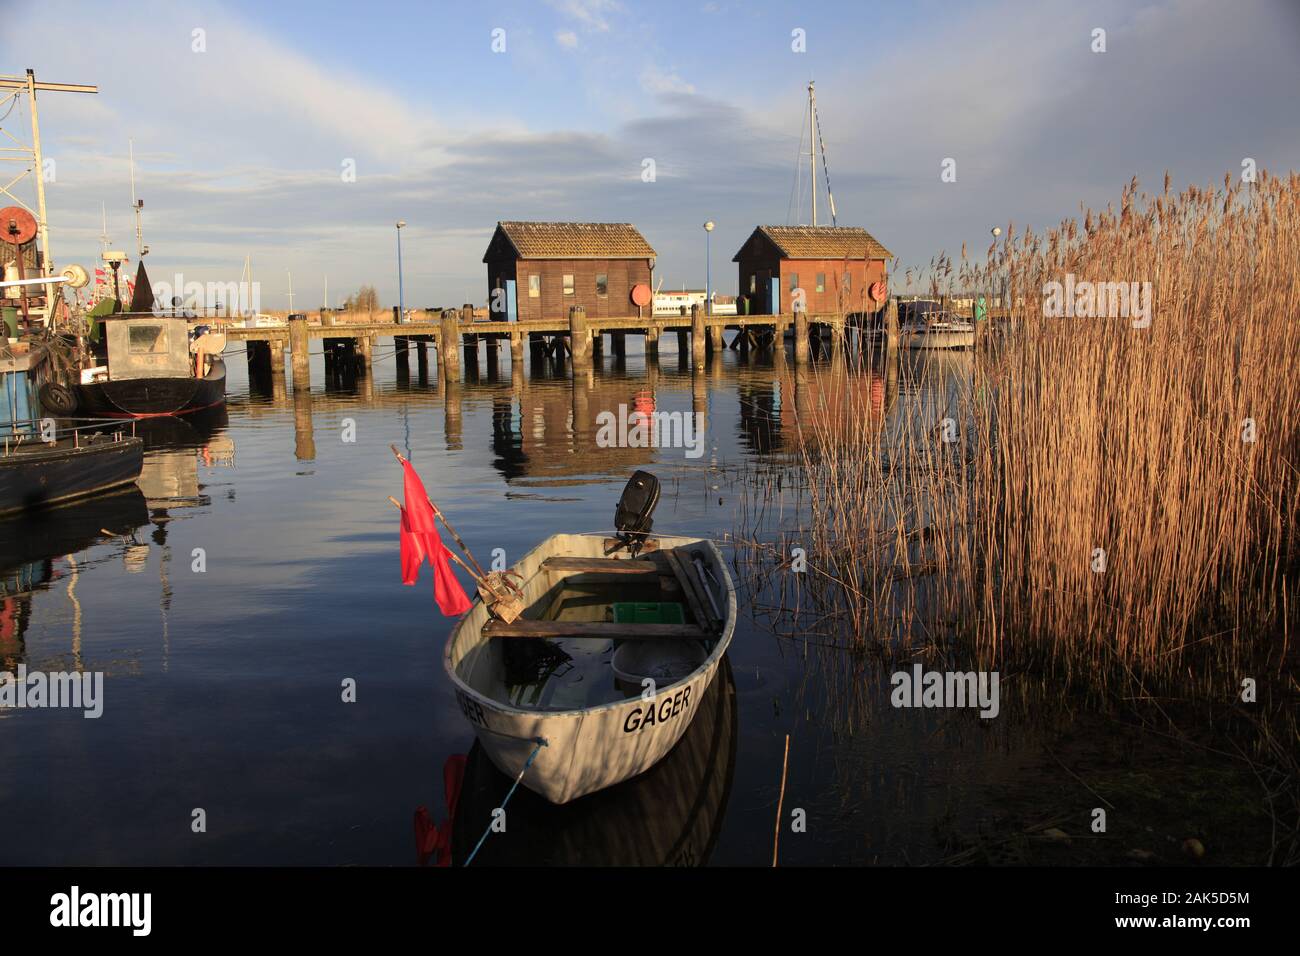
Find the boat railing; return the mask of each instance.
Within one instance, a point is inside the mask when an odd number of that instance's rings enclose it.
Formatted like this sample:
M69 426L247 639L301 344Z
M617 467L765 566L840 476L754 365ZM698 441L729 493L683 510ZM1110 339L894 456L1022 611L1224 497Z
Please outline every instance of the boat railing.
M82 432L111 433L113 442L120 442L125 437L136 437L136 420L111 418L62 418L63 422L79 422L83 424L64 425L55 428L52 440L42 437L46 423L57 420L49 416L39 419L30 419L6 422L10 432L4 435L3 455L7 456L19 447L40 444L52 445L71 436L74 448L80 448ZM30 428L34 435L19 434L19 430Z

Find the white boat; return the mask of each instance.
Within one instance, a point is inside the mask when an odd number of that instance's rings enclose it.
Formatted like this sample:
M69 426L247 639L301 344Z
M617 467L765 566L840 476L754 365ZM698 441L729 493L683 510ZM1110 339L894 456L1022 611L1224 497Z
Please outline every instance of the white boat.
M634 556L625 542L596 534L559 534L548 538L515 565L523 595L524 614L511 623L492 617L480 597L451 631L443 661L464 714L488 757L501 771L554 804L563 804L640 775L669 753L693 721L733 636L736 613L735 587L716 545L705 539L669 536L646 537ZM636 623L643 613L659 617L658 623Z
M900 345L910 349L958 349L973 348L975 343L975 328L972 323L951 312L929 312L920 314L900 327Z

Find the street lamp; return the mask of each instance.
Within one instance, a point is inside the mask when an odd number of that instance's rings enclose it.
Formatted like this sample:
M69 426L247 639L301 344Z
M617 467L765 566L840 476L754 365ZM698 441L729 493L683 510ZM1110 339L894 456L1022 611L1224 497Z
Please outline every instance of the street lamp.
M706 315L712 315L711 274L711 260L710 235L716 224L711 220L704 222L703 227L706 232Z
M403 287L401 241L401 229L408 224L402 220L396 221L397 241L397 255L399 286L399 309L398 322L403 324L405 320Z

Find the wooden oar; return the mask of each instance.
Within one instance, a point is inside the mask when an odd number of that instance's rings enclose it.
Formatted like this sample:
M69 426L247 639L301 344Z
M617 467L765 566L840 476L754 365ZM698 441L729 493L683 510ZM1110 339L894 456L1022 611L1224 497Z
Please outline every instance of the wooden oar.
M466 554L477 570L476 579L481 580L487 576L468 547L464 542L438 507L427 497L425 498L433 509L436 517L440 519L457 544ZM400 463L405 464L407 460L398 450L395 445L390 445L390 448Z

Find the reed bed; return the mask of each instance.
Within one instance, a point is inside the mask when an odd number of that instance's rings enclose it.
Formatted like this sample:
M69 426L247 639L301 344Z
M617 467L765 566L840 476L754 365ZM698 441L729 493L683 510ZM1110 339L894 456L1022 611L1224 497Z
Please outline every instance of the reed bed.
M989 331L960 386L920 414L891 414L876 389L842 388L825 377L863 373L837 364L802 372L804 389L837 397L799 405L797 452L807 523L796 537L808 556L808 574L788 576L792 540L773 545L769 572L780 594L796 589L801 616L817 622L817 640L861 649L970 648L990 667L1024 666L1095 679L1120 673L1136 680L1190 673L1206 665L1238 682L1247 665L1281 673L1296 619L1294 583L1300 560L1295 531L1300 479L1300 177L1260 175L1256 183L1197 188L1151 196L1129 183L1116 210L1088 211L1043 235L1007 233L982 262L937 260L933 284L983 291L991 300L1009 290L1010 318ZM1095 283L1150 283L1150 325L1132 316L1056 317L1046 314L1044 288L1067 277Z

